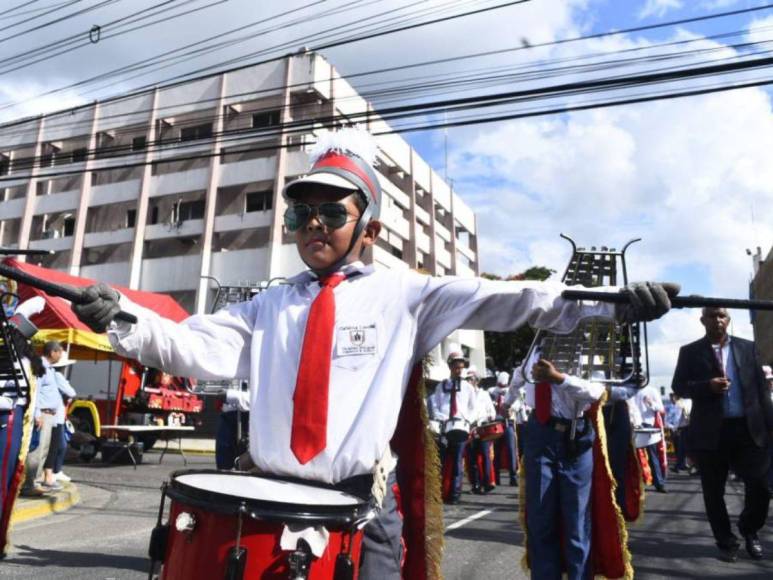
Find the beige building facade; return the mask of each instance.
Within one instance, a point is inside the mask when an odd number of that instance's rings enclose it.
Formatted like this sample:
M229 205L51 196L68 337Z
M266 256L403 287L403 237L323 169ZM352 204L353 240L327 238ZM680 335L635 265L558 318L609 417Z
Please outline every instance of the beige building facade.
M249 67L110 99L69 110L0 125L0 246L54 250L55 255L34 260L44 266L130 288L169 293L193 313L209 310L215 292L209 276L224 284L250 284L295 274L304 268L282 223L284 207L281 191L286 181L308 170L308 147L322 127L315 119L334 119L341 126L353 119L376 134L390 129L378 114L322 56L305 52L271 63ZM384 194L381 216L384 226L379 242L366 259L378 267L422 269L433 275L475 276L479 273L476 218L472 210L408 143L399 135L379 135L379 177ZM454 341L469 348L474 363L483 368L483 333L462 331L450 337L434 354L433 376L443 376L447 346Z

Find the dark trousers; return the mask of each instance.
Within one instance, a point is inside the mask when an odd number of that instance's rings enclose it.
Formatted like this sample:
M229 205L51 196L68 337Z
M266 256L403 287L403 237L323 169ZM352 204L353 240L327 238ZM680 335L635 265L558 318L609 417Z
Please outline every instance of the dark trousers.
M450 462L452 484L451 499L457 499L461 496L463 481L463 466L465 450L467 446L466 443L455 443L441 442L439 447L441 462L444 472L447 464Z
M626 468L631 450L631 427L627 405L625 401L620 401L604 407L603 411L606 425L608 453L612 473L617 483L616 498L619 506L623 507L626 503L625 493L626 489L625 480Z
M568 447L568 430L560 431L549 425L542 425L532 416L526 425L526 436L524 457L526 481L526 510L528 555L532 580L560 580L562 576L562 558L565 563L569 580L586 580L592 578L592 566L590 561L591 525L590 503L593 463L592 447L595 434L592 428L578 425L575 450L572 454Z
M51 435L51 441L45 461L44 465L44 469L54 469L59 451L62 446L63 440L63 434L64 424L57 424L52 428Z
M687 465L686 461L687 457L687 427L683 427L676 430L674 434L674 440L676 459L676 463L675 468L678 470L687 470Z
M240 413L242 422L242 437L247 435L249 427L249 412L228 411L220 414L216 435L215 448L215 456L217 468L223 470L233 470L235 458L240 454L239 443L237 439L237 417Z
M8 490L16 470L18 457L20 452L23 433L23 421L25 409L17 405L12 410L0 412L0 452L3 452L0 456L0 462L5 455L4 451L8 446L8 460L4 467L4 471L0 475L2 478L2 485L4 490ZM13 416L11 428L8 428L8 424L11 420Z
M732 531L724 497L725 487L729 469L733 470L744 482L745 490L744 508L739 518L738 527L742 535L755 533L765 525L770 499L766 478L770 461L768 448L757 447L749 434L745 418L724 419L721 426L719 449L693 452L700 470L703 495L706 512L717 544L722 548L737 544L738 540Z
M659 443L654 444L646 447L648 459L650 466L654 486L661 487L665 485L665 476L661 465L659 448Z
M394 490L396 483L396 477L394 471L387 479L387 493L385 497L383 506L376 518L367 524L364 530L358 578L362 580L400 580L403 554L402 535L403 519L398 507Z
M472 489L477 489L490 486L491 460L491 449L492 443L489 441L482 441L474 439L467 445L468 455L468 464L470 471ZM477 458L480 453L482 460L481 469L479 468Z

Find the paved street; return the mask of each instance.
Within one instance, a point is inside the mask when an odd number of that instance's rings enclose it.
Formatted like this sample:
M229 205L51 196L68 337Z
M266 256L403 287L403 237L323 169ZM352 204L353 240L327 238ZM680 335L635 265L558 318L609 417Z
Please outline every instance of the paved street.
M159 488L170 472L183 467L181 456L168 455L161 466L157 464L158 454L150 453L145 456L146 462L135 471L130 466L68 465L66 469L78 484L82 498L80 505L65 513L18 525L12 535L14 547L11 554L0 566L0 577L40 578L44 566L46 579L147 579L148 561L146 556L149 534L154 524L160 495ZM730 565L717 561L704 517L697 479L676 475L669 483L669 495L649 494L645 519L631 529L631 544L637 578L737 578L760 579L773 577L773 558L753 564L743 552L738 563ZM446 508L446 549L443 569L448 580L503 578L526 578L521 568L522 536L517 517L517 488L503 487L487 496L465 495L462 504ZM731 509L736 513L740 506L739 485L733 484L728 493ZM211 457L189 456L189 467L210 467L213 461ZM768 526L762 536L767 552L773 555L773 537Z

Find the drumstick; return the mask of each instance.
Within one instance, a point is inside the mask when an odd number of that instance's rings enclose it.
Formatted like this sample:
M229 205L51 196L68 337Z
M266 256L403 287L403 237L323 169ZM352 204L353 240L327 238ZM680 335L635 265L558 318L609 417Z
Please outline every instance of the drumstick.
M759 300L723 298L716 298L693 295L670 297L672 308L691 308L702 307L757 310L773 310L773 300ZM621 304L628 304L628 298L623 294L612 292L605 292L582 290L566 290L561 293L563 298L571 300L588 300Z
M83 304L89 302L88 298L84 296L83 291L80 289L56 284L46 281L4 264L0 264L0 275L44 291L49 295L63 298L75 304ZM115 318L135 325L138 321L134 315L120 310L116 315Z

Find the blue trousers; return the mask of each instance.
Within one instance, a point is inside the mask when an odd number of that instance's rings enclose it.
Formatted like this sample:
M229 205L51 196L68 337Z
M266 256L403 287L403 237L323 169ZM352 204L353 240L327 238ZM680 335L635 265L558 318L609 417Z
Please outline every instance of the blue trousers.
M528 553L532 580L558 580L562 579L561 560L561 535L564 542L564 556L569 580L583 580L592 578L592 567L589 560L591 537L590 497L593 465L592 446L595 435L592 428L580 422L575 442L575 453L570 453L568 447L568 430L560 431L549 425L541 425L532 415L525 427L524 457L526 476L526 508Z
M658 444L655 444L647 446L647 453L652 475L653 485L657 487L665 486L665 479L660 461L660 455L658 451Z
M617 483L616 498L618 505L622 507L626 505L625 492L625 473L631 447L631 428L627 403L621 400L603 408L607 433L608 454L612 473Z
M482 441L473 439L467 446L468 452L468 463L471 475L471 483L473 488L488 487L490 484L489 476L491 472L491 441ZM482 471L478 468L477 455L482 454Z
M515 480L516 476L517 456L517 439L515 426L508 420L506 429L503 437L499 440L498 445L505 445L507 450L508 458L510 463L509 470L509 476L511 481ZM500 456L499 453L496 454L497 460Z
M215 456L217 469L228 470L233 469L235 460L238 455L237 426L237 411L229 411L220 414L216 436L216 441ZM242 433L247 434L249 426L249 413L241 412L242 424Z
M445 470L446 463L451 461L452 486L451 499L457 499L461 496L463 481L463 465L464 455L466 447L466 443L457 444L441 443L440 448L441 464Z
M686 461L687 457L687 427L682 427L675 431L674 441L676 456L676 463L675 468L679 470L687 470L687 465Z

